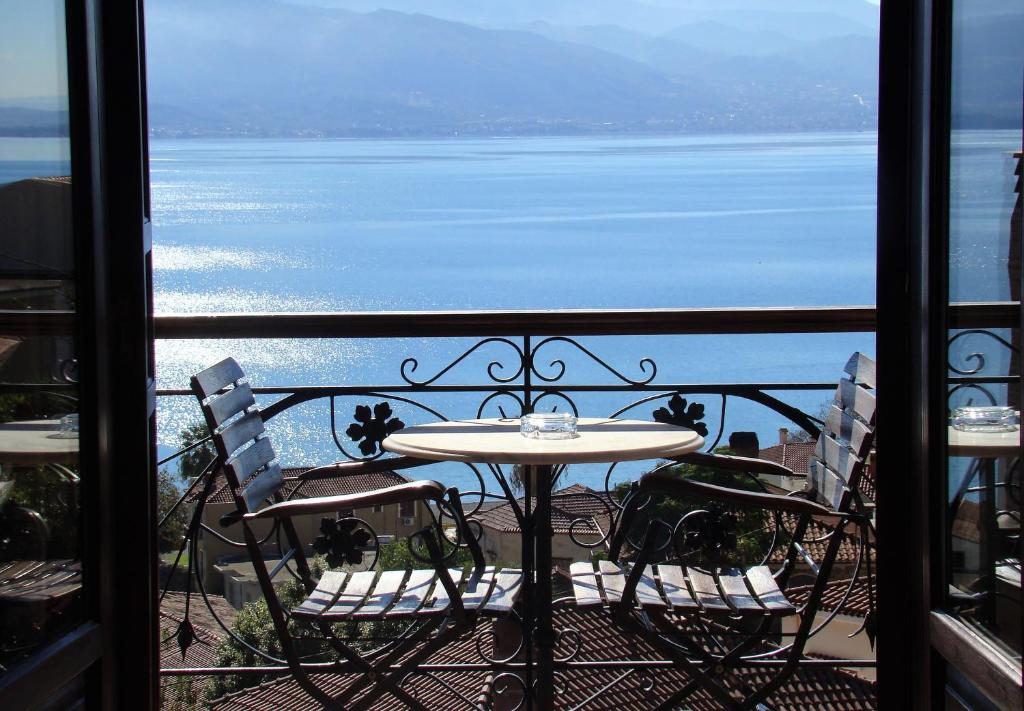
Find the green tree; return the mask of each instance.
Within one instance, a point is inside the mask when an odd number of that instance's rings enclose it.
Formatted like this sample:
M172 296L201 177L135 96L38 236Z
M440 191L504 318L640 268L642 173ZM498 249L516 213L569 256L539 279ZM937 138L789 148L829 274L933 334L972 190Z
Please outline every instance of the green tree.
M216 456L216 451L212 443L208 441L182 455L179 460L179 474L182 480L187 481L200 475L206 467ZM179 436L181 447L185 449L209 436L209 431L204 423L197 423L181 430Z
M186 532L190 517L190 507L182 503L175 511L163 524L158 530L158 544L161 551L174 550L178 548ZM160 520L171 509L181 496L182 492L177 485L174 476L167 469L161 469L158 473L158 513Z

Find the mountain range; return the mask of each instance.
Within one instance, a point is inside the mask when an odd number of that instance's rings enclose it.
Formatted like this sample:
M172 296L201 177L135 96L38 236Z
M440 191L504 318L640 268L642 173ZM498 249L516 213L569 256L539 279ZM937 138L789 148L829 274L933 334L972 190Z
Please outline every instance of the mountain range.
M147 57L151 128L156 135L341 136L410 136L874 129L877 112L878 7L863 0L796 0L770 5L750 0L282 0L151 0L147 5ZM993 0L981 0L970 33L995 62L1013 62L1020 23L1005 22ZM967 105L957 116L964 124L1000 125L1014 110L990 100L1007 89L996 78L967 86ZM18 122L45 119L18 107L0 106L0 132L19 132ZM984 31L1005 38L986 49Z

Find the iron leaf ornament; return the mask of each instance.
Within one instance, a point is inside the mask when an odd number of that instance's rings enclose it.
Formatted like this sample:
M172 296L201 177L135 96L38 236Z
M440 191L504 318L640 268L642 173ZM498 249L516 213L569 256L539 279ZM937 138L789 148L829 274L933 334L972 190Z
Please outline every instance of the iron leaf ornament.
M396 417L392 417L393 412L387 402L382 402L375 405L372 411L367 405L360 405L356 407L354 415L355 422L347 428L346 434L352 441L359 442L359 450L363 455L368 457L377 453L384 438L405 427L404 423Z
M663 407L654 411L653 416L655 421L667 424L686 427L693 430L703 437L708 435L707 425L698 421L703 419L705 415L704 405L696 402L689 403L677 393L668 402L668 408Z
M339 567L345 564L358 565L363 562L363 551L370 543L372 536L365 528L360 527L360 522L354 518L335 519L331 518L323 518L320 527L321 535L316 538L313 543L313 548L317 553L324 555L329 566L333 568Z

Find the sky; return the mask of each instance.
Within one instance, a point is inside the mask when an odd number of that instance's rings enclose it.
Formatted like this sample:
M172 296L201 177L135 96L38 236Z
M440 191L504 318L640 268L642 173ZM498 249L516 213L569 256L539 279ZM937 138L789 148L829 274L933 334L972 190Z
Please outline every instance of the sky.
M67 97L66 49L64 23L64 0L0 0L0 67L0 102L7 102L13 99Z

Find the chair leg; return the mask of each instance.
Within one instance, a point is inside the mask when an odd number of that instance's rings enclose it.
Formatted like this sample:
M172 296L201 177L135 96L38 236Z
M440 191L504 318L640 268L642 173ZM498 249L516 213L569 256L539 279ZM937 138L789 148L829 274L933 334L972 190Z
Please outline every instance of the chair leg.
M429 711L423 705L393 682L390 675L380 676L378 670L384 663L371 664L361 657L353 650L335 638L331 632L327 623L321 621L320 626L322 631L339 654L347 659L357 669L362 672L362 676L356 679L345 692L337 697L331 698L330 708L336 708L349 711L348 701L361 689L369 683L375 683L383 686L391 693L415 711ZM409 639L416 641L430 629L426 625ZM388 656L384 661L392 658Z

